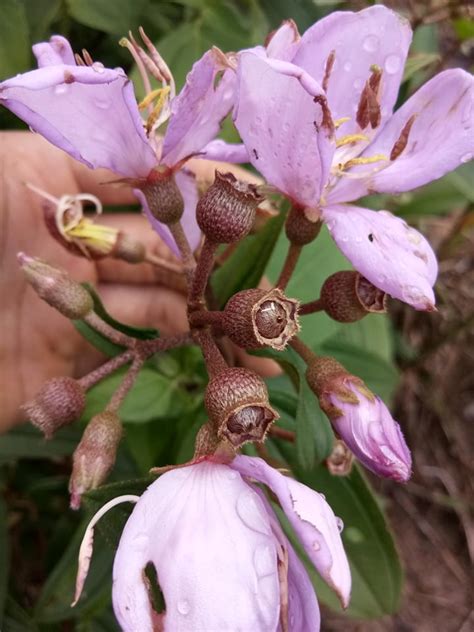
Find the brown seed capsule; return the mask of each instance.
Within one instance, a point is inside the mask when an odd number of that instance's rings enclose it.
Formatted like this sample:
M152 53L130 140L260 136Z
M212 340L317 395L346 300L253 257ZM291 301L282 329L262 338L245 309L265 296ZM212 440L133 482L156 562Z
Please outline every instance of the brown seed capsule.
M265 383L258 375L249 369L241 368L228 368L211 379L206 390L205 399L205 404L211 422L216 428L218 437L227 439L234 447L238 447L250 441L262 442L269 427L279 416L269 405L268 394Z
M303 246L312 242L317 236L321 229L322 223L319 219L315 221L310 220L305 214L304 209L294 208L289 213L285 226L286 236L291 243L298 246Z
M123 432L119 417L114 413L105 411L93 417L85 429L83 436L73 455L73 469L70 480L69 489L71 496L71 507L75 509L79 508L82 494L101 485L105 481L115 462L117 449Z
M233 174L215 171L215 180L198 202L196 212L197 221L203 233L213 243L230 243L238 241L247 235L253 227L257 208L263 197L257 193L257 186L237 180Z
M234 295L228 302L224 310L222 321L222 327L224 332L234 343L243 348L250 349L269 346L277 350L283 350L290 339L299 331L297 311L299 303L295 300L287 298L280 289L273 289L269 291L258 289L251 289L242 291Z
M320 299L325 312L334 320L346 323L358 321L370 313L386 313L386 293L376 287L356 271L340 271L330 276L324 283L321 290Z
M156 219L165 224L172 224L178 222L181 218L184 211L184 202L183 198L172 173L167 173L156 172L155 177L140 188L145 198L151 213Z
M79 382L69 377L57 377L49 380L43 385L33 400L21 406L28 416L32 424L39 428L49 440L58 429L75 421L81 416L85 406L85 392Z
M18 258L23 271L28 281L40 297L66 317L72 319L81 319L93 310L93 300L88 291L79 283L75 281L63 270L55 268L37 258L30 257L20 252Z

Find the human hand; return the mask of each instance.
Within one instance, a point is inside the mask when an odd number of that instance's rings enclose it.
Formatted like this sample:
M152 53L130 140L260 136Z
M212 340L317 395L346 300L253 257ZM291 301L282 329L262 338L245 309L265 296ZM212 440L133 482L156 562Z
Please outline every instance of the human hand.
M109 312L119 320L135 326L156 326L164 335L187 330L186 303L183 294L157 284L157 274L152 265L146 263L133 265L111 258L93 261L75 256L63 248L51 237L44 223L40 197L24 185L29 182L55 196L85 192L94 194L106 205L137 204L131 189L101 184L117 177L106 170L90 170L53 146L38 135L27 132L1 132L0 137L0 165L1 179L0 216L2 223L0 254L2 262L0 324L1 337L0 380L2 391L0 406L0 433L21 420L20 405L35 395L42 384L51 377L64 375L80 377L100 364L105 358L78 334L71 322L42 301L28 285L17 263L16 255L20 250L68 271L75 280L93 282ZM173 256L141 214L120 212L103 214L100 223L120 228L142 243L153 253L171 260ZM198 177L212 180L216 164L197 159L188 164ZM273 368L264 361L249 357L237 350L240 361L265 373ZM227 170L238 171L247 178L252 177L238 167L226 166Z

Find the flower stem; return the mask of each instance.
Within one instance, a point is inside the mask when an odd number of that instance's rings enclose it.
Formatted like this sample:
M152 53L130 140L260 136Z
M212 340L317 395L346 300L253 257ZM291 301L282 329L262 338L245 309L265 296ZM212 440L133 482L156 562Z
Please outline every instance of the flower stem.
M83 388L87 391L89 389L105 377L133 359L133 351L129 350L116 356L101 366L78 380Z
M296 439L296 435L295 432L287 430L277 426L273 425L268 431L271 436L290 442L294 443Z
M201 348L205 361L207 370L210 377L213 377L222 371L228 368L228 366L215 341L209 329L202 329L196 331L194 334L194 338Z
M189 293L188 304L191 311L206 303L205 302L205 291L208 283L209 277L213 269L215 260L215 254L218 244L205 238L194 273L192 282Z
M324 307L323 303L321 299L316 299L316 300L303 304L299 307L298 314L303 315L311 314L317 312L324 311Z
M129 336L115 329L94 312L91 311L82 319L88 324L97 331L115 344L126 347L134 347L136 343L136 339Z
M188 280L188 284L191 284L194 271L196 264L195 258L183 228L181 221L180 221L167 225L172 234L181 255L183 263L183 268Z
M208 325L212 325L220 327L222 323L223 311L215 311L199 310L191 313L190 316L189 321L192 328L197 327L202 327Z
M161 257L155 255L149 252L145 253L145 261L161 269L180 274L184 274L184 270L182 265L169 261Z
M139 354L135 357L131 366L120 385L114 393L106 407L105 411L116 413L124 399L134 384L142 367L145 358Z
M290 243L286 258L285 260L276 285L277 288L284 290L286 287L295 269L301 253L302 251L302 246L292 243Z
M311 363L316 357L316 354L304 343L298 338L296 337L289 341L289 345L294 349L307 364Z

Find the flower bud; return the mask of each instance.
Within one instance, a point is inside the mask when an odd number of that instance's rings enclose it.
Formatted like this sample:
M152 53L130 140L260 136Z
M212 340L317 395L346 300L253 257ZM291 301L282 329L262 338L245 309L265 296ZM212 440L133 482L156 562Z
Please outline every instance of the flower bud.
M81 416L85 406L85 391L79 382L69 377L56 377L47 381L41 388L34 399L24 404L22 408L29 417L30 421L44 433L46 439L50 439L58 429L73 422Z
M257 289L240 291L229 300L224 310L222 322L223 331L234 343L243 348L250 349L269 346L277 350L283 350L290 339L300 330L297 316L298 302L285 296L281 290L275 289L268 291Z
M357 271L340 271L327 278L322 287L320 297L324 311L334 320L345 323L354 322L361 319L369 313L386 313L386 294L371 283Z
M285 226L286 236L291 243L298 246L303 246L309 244L316 238L320 231L322 224L321 220L316 218L315 222L308 218L303 209L293 207L289 212Z
M230 243L238 241L247 235L251 230L255 220L256 210L263 197L258 194L256 185L251 184L237 180L233 174L229 173L222 174L216 170L214 182L200 199L197 205L196 214L198 224L204 234L213 243Z
M269 405L268 394L265 383L255 372L244 368L228 368L211 379L207 387L205 395L205 404L211 422L217 429L218 438L226 438L234 447L238 447L249 441L263 441L269 426L280 416Z
M132 264L144 262L146 252L144 244L131 237L127 234L120 231L117 236L116 242L111 254L116 258L120 259Z
M73 455L73 468L69 485L69 489L71 496L71 506L74 510L79 508L82 494L101 485L105 481L115 462L118 445L122 436L122 426L118 417L114 412L105 411L93 417L85 429L83 436Z
M157 220L165 224L174 224L180 220L184 211L184 201L181 193L171 172L163 172L156 171L153 175L141 189L143 193L151 213Z
M40 297L66 317L72 319L81 319L93 310L93 299L87 290L79 283L75 281L63 270L55 268L37 258L30 257L20 252L18 258L23 271L28 281Z
M335 430L362 464L376 474L401 482L406 482L411 474L411 455L398 424L392 417L384 403L368 389L362 380L350 374L334 358L318 357L308 366L306 376L309 385L319 398L320 406L328 416Z

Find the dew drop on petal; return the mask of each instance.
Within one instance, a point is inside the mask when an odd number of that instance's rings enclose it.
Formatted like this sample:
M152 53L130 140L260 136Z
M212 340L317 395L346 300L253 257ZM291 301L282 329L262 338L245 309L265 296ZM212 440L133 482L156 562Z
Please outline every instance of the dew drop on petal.
M342 532L344 528L344 524L341 518L337 517L336 518L336 524L339 531L340 532Z
M275 552L267 545L260 545L255 549L253 560L256 573L258 577L264 577L273 574L276 570Z
M227 478L231 480L233 480L237 478L238 477L238 473L236 471L232 470L228 469L230 470L226 473Z
M105 70L104 64L100 62L94 62L91 67L92 67L93 70L100 74L104 72Z
M399 56L395 54L391 54L385 59L384 68L388 74L395 74L400 68L401 64L401 60Z
M465 154L460 159L462 163L466 163L473 159L473 154L469 152Z
M364 39L363 43L363 47L365 51L370 52L375 52L377 49L379 45L379 40L377 36L372 34L373 35L369 35Z
M267 534L269 530L268 523L268 519L263 514L261 509L256 501L255 495L249 491L250 492L243 492L238 498L236 507L237 513L244 524L251 529L257 532Z
M177 604L177 609L180 614L184 616L188 615L191 609L190 604L188 600L182 599L184 600L179 600Z
M60 84L54 88L54 94L57 95L61 95L66 94L68 90L68 86L63 84Z
M352 63L349 61L348 61L344 63L343 67L346 72L350 72L352 68Z

